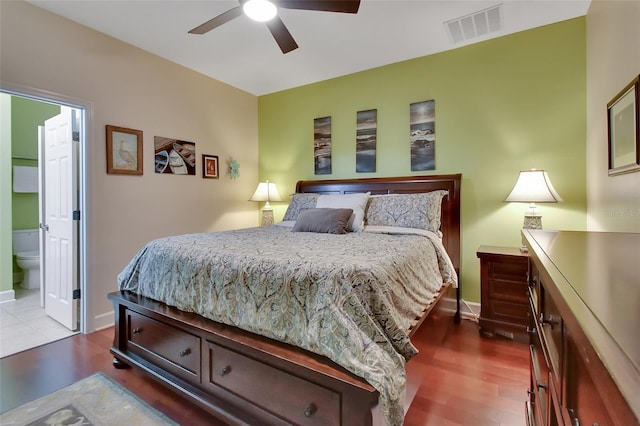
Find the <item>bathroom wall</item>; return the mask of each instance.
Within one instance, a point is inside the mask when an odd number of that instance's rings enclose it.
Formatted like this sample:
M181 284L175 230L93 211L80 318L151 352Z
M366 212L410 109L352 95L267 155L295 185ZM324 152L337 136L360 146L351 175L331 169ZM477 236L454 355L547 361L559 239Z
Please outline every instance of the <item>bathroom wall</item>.
M60 106L19 97L11 96L11 166L23 166L38 167L38 126L42 126L46 120L60 113ZM19 229L30 229L37 228L39 223L39 210L38 193L15 193L11 185L12 211L12 230ZM13 265L12 269L14 274L21 271L15 262L15 258L11 252Z
M11 100L9 95L0 93L0 207L0 249L0 303L14 299L14 295L12 277L12 268L11 221L12 223L11 200Z
M11 147L12 165L38 167L38 138L37 127L44 125L44 121L60 113L60 106L19 97L12 96L11 101L11 140ZM38 227L38 193L16 193L12 191L12 229L29 229ZM29 158L34 160L26 160L22 158Z

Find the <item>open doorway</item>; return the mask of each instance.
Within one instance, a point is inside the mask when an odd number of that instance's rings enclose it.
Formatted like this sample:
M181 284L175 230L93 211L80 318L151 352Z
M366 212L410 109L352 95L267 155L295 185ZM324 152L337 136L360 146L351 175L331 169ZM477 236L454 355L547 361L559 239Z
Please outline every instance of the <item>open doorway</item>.
M18 267L14 250L11 250L13 271L18 272L16 279L21 281L13 285L14 300L6 300L6 290L2 292L5 296L0 306L2 313L2 329L0 333L0 357L53 341L84 330L86 315L85 303L81 296L84 292L84 243L85 227L80 215L84 205L83 148L86 139L87 109L81 102L77 103L64 97L27 89L10 92L3 87L0 96L11 98L11 113L25 115L25 110L37 113L23 117L13 117L11 121L16 126L30 126L33 120L41 119L29 133L35 136L24 137L19 135L20 140L11 142L32 144L29 150L11 150L12 184L7 195L7 185L2 186L3 210L6 199L10 201L12 215L17 223L11 225L11 238L19 231L38 231L39 273L36 266L29 270L30 277L25 284L25 271ZM46 144L47 137L56 137L66 132L74 154L53 164L51 154L45 152L53 146L50 139ZM37 194L29 189L14 188L15 166L32 176L33 169L37 169ZM70 234L64 239L52 233L52 216L72 221ZM55 319L56 314L46 310L54 306L51 295L67 308L67 313ZM61 250L67 250L70 245L73 249L67 251L67 265L55 266L51 258L59 257ZM61 164L72 163L75 169L74 173L67 176L61 170ZM60 205L66 203L71 206L60 215ZM68 123L59 123L62 115ZM39 274L39 280L33 278L34 274ZM37 200L34 214L34 196ZM39 115L38 110L48 111ZM6 148L1 155L7 155ZM13 112L15 104L18 111Z

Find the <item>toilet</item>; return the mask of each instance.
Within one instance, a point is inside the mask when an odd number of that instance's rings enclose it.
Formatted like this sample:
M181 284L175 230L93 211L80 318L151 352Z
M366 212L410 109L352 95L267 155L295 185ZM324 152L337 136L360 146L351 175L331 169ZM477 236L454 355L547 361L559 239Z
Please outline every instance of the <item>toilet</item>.
M24 271L24 277L22 281L21 286L26 289L36 289L40 287L40 277L39 268L40 270L39 241L39 229L28 229L26 230L13 230L13 252L16 256L16 263Z

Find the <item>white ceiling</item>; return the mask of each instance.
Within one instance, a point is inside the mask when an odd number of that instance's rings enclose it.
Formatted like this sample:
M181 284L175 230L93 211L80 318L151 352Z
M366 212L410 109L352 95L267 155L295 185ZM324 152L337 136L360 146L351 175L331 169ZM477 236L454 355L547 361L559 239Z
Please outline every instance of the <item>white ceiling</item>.
M452 49L470 43L452 44L445 29L444 22L502 3L503 30L493 33L496 37L585 15L591 0L362 0L358 14L349 14L280 9L279 14L300 47L284 56L265 25L241 16L204 35L187 34L189 30L237 5L237 0L140 0L134 1L92 0L27 0L33 4L140 48L256 95L263 95L376 67ZM474 42L491 38L484 36Z

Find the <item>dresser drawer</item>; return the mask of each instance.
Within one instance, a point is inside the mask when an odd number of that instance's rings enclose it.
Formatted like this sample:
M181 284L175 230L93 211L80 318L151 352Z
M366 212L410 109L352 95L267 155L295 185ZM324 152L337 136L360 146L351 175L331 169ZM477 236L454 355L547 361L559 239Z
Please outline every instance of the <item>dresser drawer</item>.
M128 350L145 358L161 363L167 370L179 375L199 377L200 373L200 357L201 353L200 338L176 328L130 310L127 313L127 328Z
M607 392L604 381L597 380L598 375L606 377L606 373L601 365L595 362L597 355L586 348L578 349L571 335L567 337L567 357L575 361L568 364L566 370L565 405L568 411L568 417L574 424L587 425L597 424L601 426L621 424L611 417L610 411L616 411L615 406L607 406L606 398L611 396L615 392L614 388ZM583 359L581 352L585 355Z
M341 401L340 394L318 385L311 384L307 381L254 359L212 342L207 341L206 346L206 364L204 381L206 385L219 386L249 401L256 406L281 418L288 422L301 425L340 425L340 407ZM261 377L258 382L254 377Z
M540 329L542 341L546 348L548 354L550 366L553 370L553 373L559 378L562 374L561 368L563 333L563 322L559 311L555 303L546 291L544 287L544 283L540 281L540 296L541 300L540 305L540 311L537 318Z
M530 356L530 390L531 400L534 410L534 416L536 419L536 424L544 424L548 415L549 403L549 397L548 393L549 389L550 381L549 369L542 345L536 330L531 333Z

